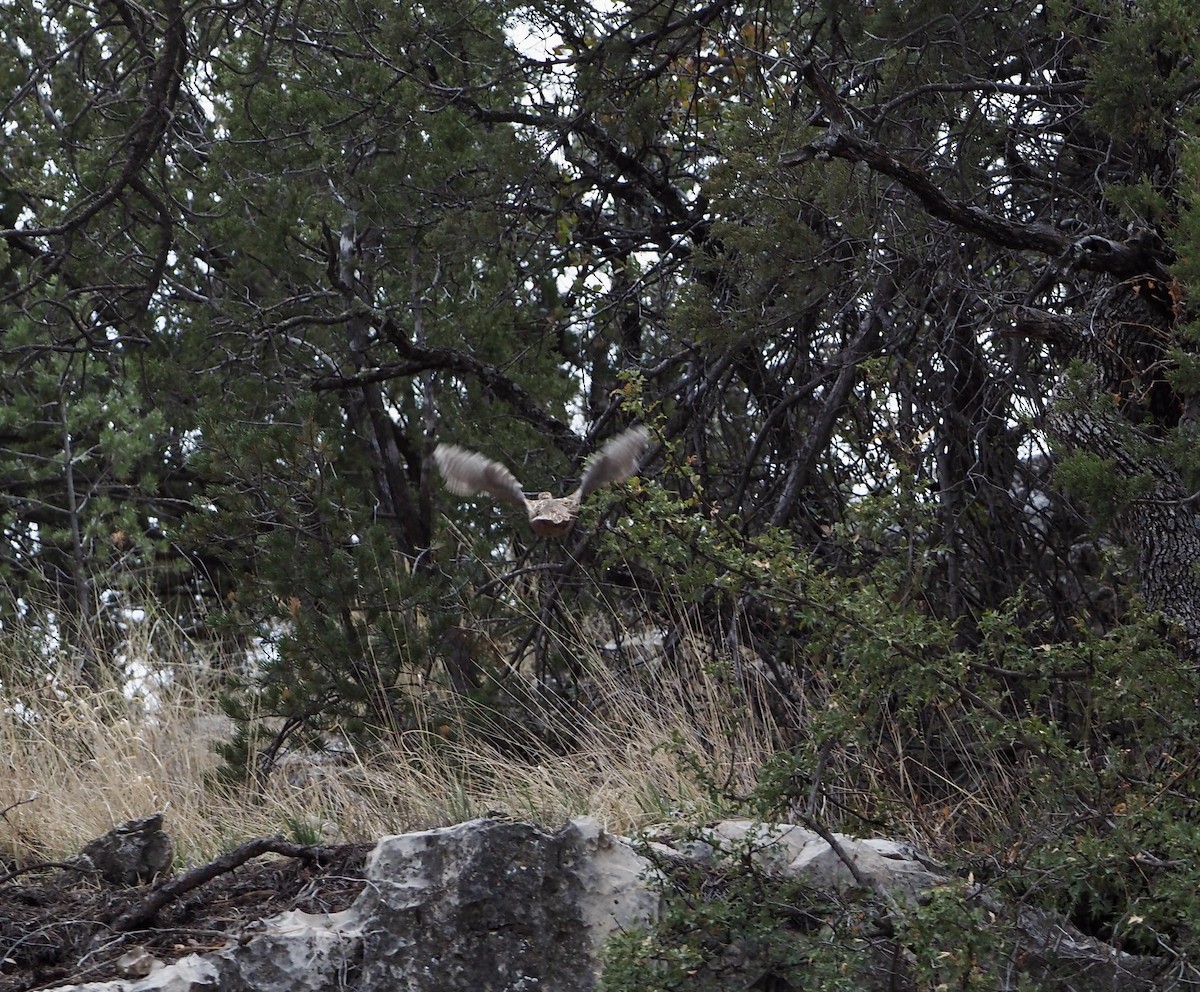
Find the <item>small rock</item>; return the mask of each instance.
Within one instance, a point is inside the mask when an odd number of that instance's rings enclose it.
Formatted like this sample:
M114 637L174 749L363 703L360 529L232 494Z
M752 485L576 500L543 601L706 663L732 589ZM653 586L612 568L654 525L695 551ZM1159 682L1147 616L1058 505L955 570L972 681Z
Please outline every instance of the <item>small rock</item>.
M173 858L173 845L168 835L161 830L164 814L160 812L144 818L131 820L114 828L101 837L91 841L83 847L80 857L88 859L102 878L115 885L136 885L150 882L170 866Z
M121 976L127 978L144 978L157 968L161 966L162 962L141 945L129 950L116 961L116 968Z

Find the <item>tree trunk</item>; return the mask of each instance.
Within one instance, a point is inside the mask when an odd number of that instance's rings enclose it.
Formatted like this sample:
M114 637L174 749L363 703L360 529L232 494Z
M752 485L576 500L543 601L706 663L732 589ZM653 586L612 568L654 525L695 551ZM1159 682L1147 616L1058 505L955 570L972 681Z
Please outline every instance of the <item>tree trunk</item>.
M1108 296L1108 312L1099 311L1099 320L1059 323L1060 336L1096 369L1092 395L1111 396L1116 406L1081 403L1078 397L1055 396L1046 421L1047 429L1060 448L1086 451L1106 460L1123 480L1150 480L1148 489L1117 508L1114 522L1117 538L1135 553L1135 569L1143 598L1169 621L1179 625L1188 656L1200 661L1200 538L1192 493L1187 492L1177 471L1162 454L1163 437L1179 424L1184 404L1163 377L1167 346L1175 340L1172 310L1158 280L1146 279L1119 284Z

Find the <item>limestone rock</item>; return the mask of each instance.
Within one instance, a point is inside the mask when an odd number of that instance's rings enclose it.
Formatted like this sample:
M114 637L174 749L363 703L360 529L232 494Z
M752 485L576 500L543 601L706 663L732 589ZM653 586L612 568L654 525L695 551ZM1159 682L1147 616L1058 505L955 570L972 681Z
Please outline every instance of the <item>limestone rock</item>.
M119 958L116 963L117 970L124 978L144 978L157 968L162 966L162 962L154 956L142 945L132 948Z
M555 833L524 823L478 820L450 827L381 839L366 863L367 886L349 909L334 914L285 913L257 924L214 953L189 956L138 979L64 987L59 992L331 992L351 988L359 992L594 992L598 984L597 953L615 929L636 930L653 920L661 909L651 865L628 840L608 834L590 820L575 821ZM864 880L875 893L902 907L949 880L900 842L835 835L836 850L810 830L787 824L764 826L744 820L715 824L688 846L661 834L651 848L674 862L712 860L721 849L749 850L764 870L804 876L822 888L847 894ZM1021 974L995 975L999 992L1029 981L1048 990L1075 989L1150 992L1163 962L1129 955L1082 934L1045 913L1027 910L1019 915ZM715 958L731 988L749 988L755 980L753 948L736 940ZM890 988L895 984L894 959L889 953L863 988ZM854 861L857 875L849 871L842 858Z
M660 896L644 883L648 865L625 840L605 833L596 823L581 819L552 834L525 823L478 820L444 828L381 839L367 862L367 886L351 908L334 914L286 913L266 921L220 951L186 957L139 980L64 987L72 992L328 992L349 988L364 992L516 992L521 989L560 992L591 992L597 985L597 953L614 929L644 927L659 910Z
M820 888L831 891L843 892L860 884L845 861L850 860L879 894L913 905L924 891L946 880L946 875L927 868L908 845L882 838L859 839L841 834L833 835L841 851L836 851L815 831L789 824L765 826L748 820L734 820L719 823L701 835L717 849L728 849L731 843L751 841L761 846L756 857L765 867L807 878Z
M373 922L364 939L363 988L401 988L411 992L477 992L482 976L491 976L492 989L592 989L595 954L615 926L643 926L659 904L638 878L646 865L630 848L588 822L578 822L551 836L528 824L477 821L447 829L384 839L368 860L367 875L375 882L366 889L361 906Z

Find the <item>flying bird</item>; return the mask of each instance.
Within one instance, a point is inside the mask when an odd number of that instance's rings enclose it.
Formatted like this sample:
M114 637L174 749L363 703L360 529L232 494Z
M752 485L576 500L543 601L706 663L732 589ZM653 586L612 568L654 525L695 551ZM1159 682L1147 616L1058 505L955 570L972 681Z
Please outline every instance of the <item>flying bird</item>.
M500 501L523 507L527 512L531 528L538 536L563 537L574 527L582 502L590 493L603 486L621 482L633 475L650 439L647 430L640 426L627 430L613 438L588 460L578 489L564 497L555 497L546 490L531 499L526 497L520 483L509 469L481 454L453 445L441 444L434 450L434 459L450 491L462 497L485 493Z

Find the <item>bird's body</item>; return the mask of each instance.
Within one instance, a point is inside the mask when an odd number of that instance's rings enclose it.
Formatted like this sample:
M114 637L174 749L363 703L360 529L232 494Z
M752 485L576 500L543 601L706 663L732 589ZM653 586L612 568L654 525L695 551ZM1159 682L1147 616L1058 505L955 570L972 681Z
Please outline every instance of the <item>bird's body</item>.
M548 491L541 492L533 499L527 498L519 482L509 469L479 453L451 445L442 444L435 449L434 458L449 490L461 497L485 493L501 501L523 507L527 512L531 528L538 536L563 537L574 527L582 502L590 493L604 485L621 482L633 475L648 442L648 434L644 427L634 427L613 438L589 460L578 488L566 497L555 497Z
M579 500L573 496L554 498L550 492L543 492L535 499L525 501L531 529L539 536L558 538L566 535L572 529L577 518L580 506Z

